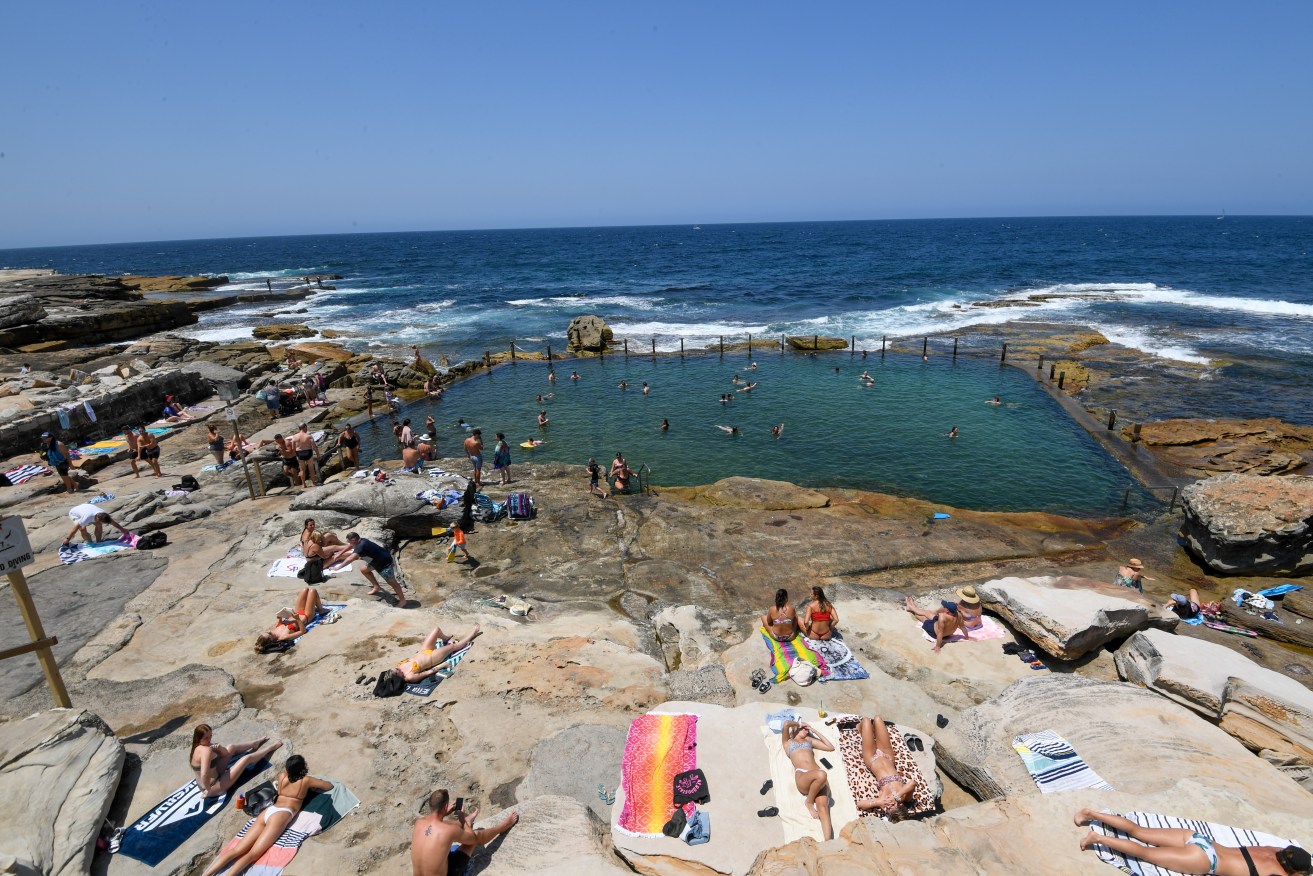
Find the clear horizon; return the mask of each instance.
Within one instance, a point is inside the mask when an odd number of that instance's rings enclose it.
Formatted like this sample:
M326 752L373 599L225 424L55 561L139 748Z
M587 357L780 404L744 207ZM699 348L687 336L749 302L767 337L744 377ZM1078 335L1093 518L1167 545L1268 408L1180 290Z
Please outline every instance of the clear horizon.
M898 9L844 1L807 11L775 1L757 5L563 3L460 5L235 2L211 7L147 2L129 9L77 1L64 4L23 4L9 11L0 113L9 123L0 134L0 249L247 237L388 232L393 229L467 230L948 218L1313 214L1313 114L1299 110L1313 89L1305 38L1313 29L1313 4L1285 0L1244 15L1218 0L1182 6L1067 7L1026 0L999 8L953 0Z

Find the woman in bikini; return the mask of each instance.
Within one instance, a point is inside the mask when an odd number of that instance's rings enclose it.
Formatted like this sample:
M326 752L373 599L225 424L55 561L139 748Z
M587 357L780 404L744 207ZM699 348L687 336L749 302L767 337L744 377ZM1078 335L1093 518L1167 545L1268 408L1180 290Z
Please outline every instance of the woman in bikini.
M868 770L876 780L878 793L875 797L856 800L857 808L861 810L877 809L883 812L889 820L895 822L906 818L915 787L915 779L901 775L895 765L893 749L886 723L878 716L873 719L863 717L859 726L862 742L862 759Z
M957 591L958 601L941 601L940 607L932 610L919 608L910 595L905 599L904 608L918 620L926 634L934 638L933 653L939 653L945 641L960 632L965 640L970 640L971 632L981 632L983 628L980 600L973 587L965 587Z
M1216 844L1204 834L1176 828L1147 828L1114 814L1098 812L1086 808L1077 812L1074 821L1077 826L1085 826L1094 821L1129 835L1132 839L1103 836L1090 830L1080 842L1080 848L1086 851L1098 844L1120 854L1137 858L1161 868L1185 874L1217 874L1221 876L1298 876L1309 873L1313 864L1307 851L1297 846L1280 848L1264 846L1236 847Z
M222 852L205 870L203 876L219 873L231 866L230 876L238 876L243 873L271 848L302 809L306 798L311 791L331 792L332 783L308 775L305 759L300 755L291 755L275 782L278 792L277 800L258 815L248 831L233 847Z
M327 549L335 547L348 547L333 531L316 531L316 524L314 518L307 518L304 523L303 528L299 541L304 554L308 557L311 555L309 546L313 535L317 534L321 536L320 547Z
M795 782L797 790L806 797L805 805L812 816L822 822L824 840L834 839L829 807L828 773L816 762L814 750L833 752L836 748L828 740L814 733L806 724L791 721L785 723L781 732L781 741L786 755L795 768Z
M282 741L267 744L267 737L247 743L229 746L216 745L212 740L212 728L207 724L199 724L194 730L189 762L195 774L195 780L203 798L212 798L222 795L240 778L247 766L257 762L282 746Z
M837 630L839 619L836 610L826 597L822 588L815 585L812 589L812 599L806 608L802 618L802 627L804 635L809 639L830 640Z
M481 626L476 624L468 636L458 641L449 638L436 626L425 640L420 650L411 657L398 662L393 672L399 675L409 684L417 683L435 674L450 657L470 646L475 639L481 635ZM440 641L446 644L439 645Z
M783 642L792 641L799 631L799 624L796 611L788 600L788 591L782 588L776 591L774 605L761 615L761 624L776 641Z
M312 587L306 586L298 594L295 611L283 610L278 613L276 626L257 636L255 648L257 653L265 653L270 647L279 642L295 640L306 632L308 623L317 617L326 613L319 593Z

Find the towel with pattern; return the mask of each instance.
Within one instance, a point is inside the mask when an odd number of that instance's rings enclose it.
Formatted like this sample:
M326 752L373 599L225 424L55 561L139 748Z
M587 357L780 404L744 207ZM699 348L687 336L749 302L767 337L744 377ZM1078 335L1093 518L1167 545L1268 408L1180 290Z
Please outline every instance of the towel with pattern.
M33 464L14 467L4 472L11 485L20 485L33 478L40 475L46 475L51 473L51 469L44 465Z
M815 666L818 672L818 676L822 681L828 676L829 670L823 658L808 646L800 632L790 642L780 642L768 633L765 628L759 628L759 632L771 654L771 664L775 682L782 682L787 676L790 668L795 661L801 659Z
M441 682L451 677L454 673L456 668L463 660L473 646L469 646L449 657L446 662L447 666L420 682L408 685L405 689L407 693L423 697L429 696ZM446 643L438 642L439 647Z
M360 804L360 800L341 783L332 779L326 779L334 784L331 791L312 794L307 800L303 809L288 825L280 837L245 873L249 876L278 876L291 862L306 839L329 829ZM225 846L225 851L237 845L260 816L248 820L233 840Z
M982 629L971 631L969 639L959 632L945 639L944 644L968 641L982 641L1003 638L1007 632L1001 623L989 616L982 616ZM934 642L935 637L926 633L923 626L921 630L923 638L927 641Z
M859 680L869 678L869 673L858 661L846 644L838 638L836 633L836 637L829 640L816 640L804 637L804 643L817 654L829 671L818 679L822 682L830 682L848 680Z
M126 449L127 445L126 440L108 440L98 442L79 448L79 451L85 456L90 456L107 454Z
M640 716L631 723L623 753L621 785L624 793L624 804L617 823L617 829L635 836L661 836L663 827L675 810L673 780L677 774L696 768L696 733L698 716L693 714L648 713ZM686 804L686 815L694 810L693 804Z
M910 817L936 812L936 800L933 791L907 746L902 734L894 723L887 723L894 756L894 766L899 774L915 781L912 800L908 807ZM859 730L855 729L840 731L839 749L847 772L848 787L854 800L874 798L879 792L877 782L862 759L862 742ZM877 809L858 811L861 816L884 817L885 813ZM846 717L854 720L859 717L854 715Z
M1176 828L1202 834L1216 843L1233 847L1246 846L1268 846L1281 847L1298 844L1290 840L1283 839L1264 833L1198 820L1140 812L1127 812L1121 816L1146 828ZM1100 845L1095 845L1094 849L1099 859L1123 872L1137 876L1180 876L1179 872L1157 866L1133 857L1127 857ZM1104 826L1101 822L1095 821L1090 826L1095 833L1124 839L1129 838L1127 834Z
M296 578L306 562L305 557L284 557L276 560L272 563L267 573L267 577L289 577ZM343 567L323 570L325 575L337 575L346 573L351 571L354 564Z
M139 538L135 535L125 535L116 540L61 545L59 549L59 557L62 564L71 564L84 561L116 552L134 549Z
M1102 790L1115 790L1085 763L1065 739L1051 729L1035 733L1019 735L1013 739L1013 747L1019 753L1027 770L1043 793L1090 788Z

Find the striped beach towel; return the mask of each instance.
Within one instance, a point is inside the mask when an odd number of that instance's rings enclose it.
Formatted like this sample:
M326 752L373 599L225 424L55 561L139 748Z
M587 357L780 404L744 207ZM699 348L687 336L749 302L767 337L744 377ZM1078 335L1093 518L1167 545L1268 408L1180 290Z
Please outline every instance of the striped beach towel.
M1105 781L1084 762L1067 741L1051 729L1034 733L1021 735L1014 738L1013 745L1040 790L1045 793L1077 789L1088 789L1113 790L1112 786Z
M794 661L801 659L817 667L819 679L824 680L830 673L823 657L808 647L803 636L799 632L790 642L780 642L770 635L765 628L759 628L759 632L771 654L771 661L774 680L778 683L785 679Z
M1192 819L1139 812L1127 812L1123 817L1143 827L1183 829L1202 834L1217 843L1234 847L1245 846L1268 846L1281 847L1299 844L1269 834ZM1097 844L1093 847L1099 859L1123 872L1139 876L1181 876L1177 871L1159 867L1134 857L1128 857ZM1091 825L1092 830L1102 835L1125 839L1129 836L1121 831L1108 828L1096 820Z
M333 785L332 791L315 794L307 802L302 810L289 824L279 838L245 873L249 876L278 876L291 862L306 839L328 829L359 805L360 801L340 782L330 779ZM235 846L261 817L250 819L232 841L224 849Z
M44 465L33 464L14 467L4 472L11 485L20 485L37 476L51 473L51 469Z
M472 645L452 655L445 661L447 666L420 682L408 685L405 690L407 693L423 697L429 696L440 683L453 675L456 669L471 649Z
M697 715L650 713L638 717L630 726L623 755L621 784L624 792L624 803L617 825L619 830L635 836L661 836L663 827L675 810L673 780L677 774L696 768L696 739Z

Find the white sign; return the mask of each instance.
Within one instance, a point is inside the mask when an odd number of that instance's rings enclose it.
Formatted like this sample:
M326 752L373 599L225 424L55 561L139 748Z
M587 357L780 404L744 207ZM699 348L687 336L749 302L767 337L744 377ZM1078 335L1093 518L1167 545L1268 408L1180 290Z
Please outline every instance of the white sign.
M227 407L225 410L225 416L226 420L235 422L239 418L235 409L231 407Z
M11 572L32 564L34 557L22 518L17 516L11 516L0 519L0 572Z

